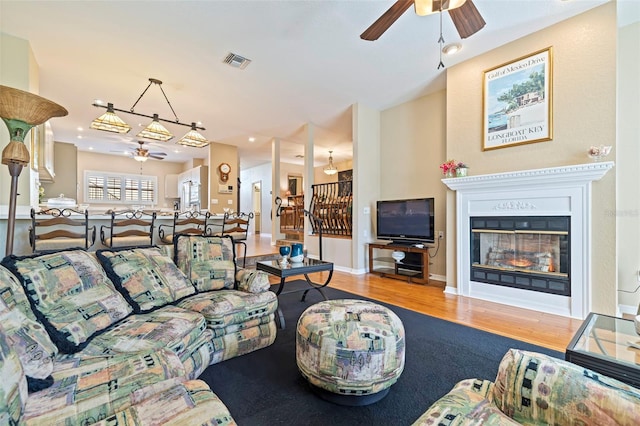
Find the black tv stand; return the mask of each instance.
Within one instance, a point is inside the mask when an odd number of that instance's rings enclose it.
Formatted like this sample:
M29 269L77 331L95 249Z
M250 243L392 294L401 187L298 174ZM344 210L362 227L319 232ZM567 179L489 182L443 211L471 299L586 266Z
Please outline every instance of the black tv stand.
M401 245L394 242L388 244L382 243L369 243L369 272L375 274L385 277L400 279L421 284L429 284L429 257L428 255L429 247L425 246L421 248L415 246L415 242L410 243L403 240ZM374 249L392 251L400 251L405 253L405 258L397 263L390 255L374 257Z

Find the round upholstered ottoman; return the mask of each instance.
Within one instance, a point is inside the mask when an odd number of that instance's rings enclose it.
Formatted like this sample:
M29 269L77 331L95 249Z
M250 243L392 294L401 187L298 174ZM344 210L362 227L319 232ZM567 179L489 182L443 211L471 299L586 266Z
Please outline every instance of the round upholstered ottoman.
M304 311L298 320L296 334L296 361L299 370L316 392L325 399L339 404L355 406L371 404L383 398L388 392L390 386L396 382L404 368L405 356L404 326L395 313L383 306L363 300L342 299L319 302Z

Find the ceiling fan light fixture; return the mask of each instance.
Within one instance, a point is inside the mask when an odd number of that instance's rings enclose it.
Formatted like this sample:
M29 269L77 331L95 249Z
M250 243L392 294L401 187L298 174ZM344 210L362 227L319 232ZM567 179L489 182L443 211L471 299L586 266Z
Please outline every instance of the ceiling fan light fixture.
M113 104L109 103L107 106L107 111L99 117L93 120L90 126L93 129L106 131L123 134L128 133L132 128L118 116L114 112Z
M467 0L440 0L442 1L434 0L414 0L414 5L415 13L420 16L424 16L435 13L439 12L442 10L449 10L457 8L462 6Z
M462 45L459 43L451 43L446 45L442 48L442 52L446 55L452 55L458 52L462 49Z
M181 138L181 139L176 142L181 145L199 148L207 147L210 143L206 138L197 131L195 123L192 123L192 127L190 131Z
M158 118L158 114L154 114L152 122L143 130L139 133L138 133L137 137L160 141L164 142L168 141L173 138L173 134L170 133L163 125L159 123Z
M324 173L331 176L331 175L335 175L338 171L336 167L335 167L333 163L332 152L334 151L329 151L329 164L323 169Z
M139 162L146 162L148 160L148 156L140 155L135 155L133 156L134 160L135 160Z

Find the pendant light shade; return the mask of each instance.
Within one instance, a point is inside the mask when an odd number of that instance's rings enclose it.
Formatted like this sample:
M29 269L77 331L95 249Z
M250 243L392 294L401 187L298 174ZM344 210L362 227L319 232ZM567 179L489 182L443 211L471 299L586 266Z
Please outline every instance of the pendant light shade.
M337 173L338 172L337 168L333 165L332 151L329 151L329 163L324 169L324 173L328 175L333 175Z
M107 131L117 133L127 133L131 130L131 126L127 124L119 117L115 114L112 103L108 103L107 111L99 117L93 120L90 126L93 129Z
M173 136L163 125L159 123L158 118L158 114L153 114L153 120L145 129L138 133L137 137L160 141L165 142L170 140Z
M191 130L180 139L177 143L181 145L194 147L201 148L206 146L211 143L202 135L198 132L196 127L196 123L192 123Z

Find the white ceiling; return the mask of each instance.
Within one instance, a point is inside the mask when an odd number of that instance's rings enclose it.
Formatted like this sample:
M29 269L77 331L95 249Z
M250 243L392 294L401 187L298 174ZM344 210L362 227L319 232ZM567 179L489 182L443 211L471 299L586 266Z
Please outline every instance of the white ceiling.
M363 41L358 36L395 2L391 0L330 1L276 0L244 1L0 1L0 31L29 41L40 69L40 94L68 109L68 116L51 120L56 140L75 144L82 150L110 153L134 149L136 129L124 136L89 129L90 122L105 111L90 105L96 98L113 103L117 108L129 110L152 77L163 81L162 87L181 122L201 121L206 130L202 132L210 141L239 146L242 169L271 161L271 138L283 139L282 161L303 164L300 158L306 138L304 123L314 123L315 165L327 164L328 150L333 150L335 162L351 157L351 104L359 103L380 111L445 87L445 70L438 70L439 15L418 17L411 7L378 41ZM474 0L487 23L485 28L464 41L461 53L443 59L448 67L599 5L609 0ZM136 112L174 118L158 86L152 86L136 107ZM190 157L206 158L208 150L182 147L172 142L151 144L150 150L167 152L167 161L185 161ZM253 60L245 70L237 69L221 62L230 51ZM461 41L447 13L443 17L443 34L447 43ZM118 114L132 126L150 121L126 114ZM178 138L189 129L175 125L166 125ZM636 4L639 0L619 0Z

